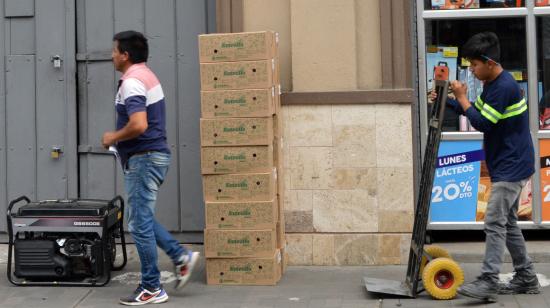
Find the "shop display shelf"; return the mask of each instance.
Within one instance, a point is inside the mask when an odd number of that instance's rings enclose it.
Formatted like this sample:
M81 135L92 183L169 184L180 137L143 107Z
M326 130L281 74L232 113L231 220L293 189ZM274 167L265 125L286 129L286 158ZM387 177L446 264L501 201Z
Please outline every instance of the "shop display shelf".
M485 18L489 17L493 18L516 17L527 16L528 12L527 8L521 7L523 8L505 8L483 9L469 9L447 10L427 10L423 11L422 16L425 19L458 19L481 18ZM537 8L540 9L550 9L550 7L546 8Z

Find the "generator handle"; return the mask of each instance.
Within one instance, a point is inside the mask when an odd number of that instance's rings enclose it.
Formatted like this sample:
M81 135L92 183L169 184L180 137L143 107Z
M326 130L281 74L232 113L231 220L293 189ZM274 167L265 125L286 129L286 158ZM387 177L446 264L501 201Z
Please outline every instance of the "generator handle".
M111 206L115 206L116 202L118 201L120 206L119 207L123 213L124 211L124 200L122 196L118 195L109 201L109 203Z
M125 206L123 197L119 195L118 195L112 199L109 203L113 206L115 206L115 203L118 201L120 205L121 215L119 225L119 229L121 241L121 245L123 254L123 263L117 266L113 266L112 270L117 271L119 271L123 269L127 263L127 254L125 238L124 229L124 208Z
M11 212L14 206L21 201L25 200L28 204L32 201L26 196L22 196L10 202L7 209L7 218L8 240L8 252L7 273L7 277L10 282L15 285L19 284L13 279L12 274L12 258L14 241L13 234L13 229L11 216Z
M24 200L25 201L28 203L32 202L31 201L28 197L23 195L16 199L11 201L9 204L7 211L7 213L8 219L11 215L11 211L14 205Z

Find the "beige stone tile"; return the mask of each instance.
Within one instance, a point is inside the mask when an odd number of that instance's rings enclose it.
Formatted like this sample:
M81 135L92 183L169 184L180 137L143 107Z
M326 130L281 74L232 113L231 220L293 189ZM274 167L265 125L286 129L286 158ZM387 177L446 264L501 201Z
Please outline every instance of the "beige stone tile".
M284 214L285 216L284 218L285 222L286 232L291 233L305 233L314 231L313 226L313 220L312 211L290 211L286 210Z
M321 105L323 106L288 106L288 121L289 131L286 140L289 146L333 146L332 138L331 111L331 106Z
M334 126L341 126L370 125L375 125L376 106L371 104L359 104L355 105L333 105L332 110L332 118Z
M289 265L312 265L313 259L313 234L286 234L287 245L286 249L289 256Z
M311 91L352 90L357 88L357 58L355 44L356 39L355 18L355 0L291 0L292 58L293 91Z
M333 175L331 188L338 190L347 190L360 189L367 190L370 196L376 196L377 188L378 185L377 180L377 168L333 168Z
M290 189L329 189L332 176L332 147L291 147L290 150Z
M375 234L340 234L334 235L335 255L335 265L373 265L377 264L377 260L379 247L378 240L379 242L379 236Z
M330 234L313 234L313 265L320 265L327 266L334 265L335 261L334 248L335 243L334 242L334 235Z
M412 166L412 123L410 106L381 104L376 106L376 155L378 167L408 167Z
M376 136L376 128L374 123L369 124L353 125L333 125L333 140L334 146L349 145L363 145L375 149L373 146L375 144Z
M381 265L400 264L401 262L401 234L381 234L379 240L379 246L378 253L377 264Z
M277 179L280 181L282 180L283 182L282 188L284 191L282 194L286 196L287 194L288 196L291 186L291 180L290 167L285 167L284 170L283 174L283 178L281 179Z
M376 152L376 141L375 106L365 105L349 106L333 106L332 114L333 124L334 162L334 167L360 168L371 167L375 167L377 163Z
M409 255L410 251L411 237L412 239L411 233L406 233L408 234L402 234L400 244L401 264L407 264L408 262Z
M413 223L414 219L414 214L412 210L390 210L380 209L378 214L379 220L379 232L412 232Z
M292 211L313 211L313 190L288 190L286 195L285 202L285 210Z
M372 145L356 144L342 144L334 147L334 167L339 168L362 168L375 167L377 162L376 155L377 155L376 150Z
M282 145L283 151L283 165L288 168L289 166L288 160L289 154L289 139L291 126L290 124L289 113L289 108L287 107L282 107L283 127Z
M414 196L413 191L413 180L412 167L406 167L402 168L378 168L377 181L378 181L377 194L378 206L380 210L401 210L412 211L413 209Z
M316 232L378 232L378 212L376 199L369 195L368 191L364 190L327 190L323 191L315 191L313 197L313 224Z

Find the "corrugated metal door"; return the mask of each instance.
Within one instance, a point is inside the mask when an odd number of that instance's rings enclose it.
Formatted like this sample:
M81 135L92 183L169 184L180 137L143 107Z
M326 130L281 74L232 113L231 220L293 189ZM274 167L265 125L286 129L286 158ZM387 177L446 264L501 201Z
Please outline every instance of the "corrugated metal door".
M0 7L0 16L4 17L0 24L0 33L4 34L4 39L0 41L0 89L0 201L0 210L4 213L7 203L20 195L26 195L32 199L57 199L77 196L76 113L75 52L75 5L73 0L51 0L45 1L23 0L2 0ZM5 230L5 219L0 219L0 230ZM52 157L52 151L57 152L58 158Z
M114 97L119 74L113 69L110 57L113 33L130 29L143 32L149 38L150 54L148 64L160 79L166 97L168 141L173 155L171 167L166 180L161 189L157 206L157 219L171 231L195 232L204 229L204 216L200 167L199 119L200 115L200 89L197 35L215 30L215 0L76 0L77 20L78 102L79 118L79 142L80 192L82 197L99 198L109 198L116 194L124 194L121 170L112 157L99 147L103 131L115 129Z

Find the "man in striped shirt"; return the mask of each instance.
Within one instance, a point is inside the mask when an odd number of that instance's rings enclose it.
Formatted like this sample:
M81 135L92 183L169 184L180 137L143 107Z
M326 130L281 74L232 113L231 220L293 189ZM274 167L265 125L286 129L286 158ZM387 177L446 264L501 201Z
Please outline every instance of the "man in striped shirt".
M175 266L176 288L183 287L188 281L199 256L199 252L193 252L180 245L154 217L156 199L158 190L164 179L169 167L171 156L167 143L165 123L165 100L162 88L156 76L146 65L148 54L148 43L143 34L135 31L124 31L116 34L113 39L112 59L116 70L123 74L119 82L115 102L117 116L116 131L104 133L102 142L104 147L116 145L123 166L128 203L126 215L129 231L134 239L141 263L142 282L131 295L120 299L120 304L131 305L142 305L152 303L161 303L168 300L168 296L160 284L160 274L158 267L157 245L169 255Z

